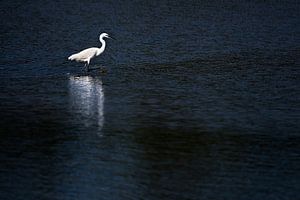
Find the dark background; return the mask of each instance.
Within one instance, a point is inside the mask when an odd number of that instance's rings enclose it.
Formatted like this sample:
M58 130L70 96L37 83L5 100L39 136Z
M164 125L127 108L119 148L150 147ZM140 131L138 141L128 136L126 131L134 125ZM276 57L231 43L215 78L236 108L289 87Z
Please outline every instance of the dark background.
M296 199L299 194L299 113L299 62L300 52L299 3L295 1L161 1L19 1L0 1L0 35L1 39L0 82L0 199L151 199ZM67 57L85 48L101 45L98 40L100 32L107 32L117 40L107 40L107 49L101 56L92 60L91 67L105 67L108 71L105 75L95 71L87 75L82 72L83 64L67 61Z

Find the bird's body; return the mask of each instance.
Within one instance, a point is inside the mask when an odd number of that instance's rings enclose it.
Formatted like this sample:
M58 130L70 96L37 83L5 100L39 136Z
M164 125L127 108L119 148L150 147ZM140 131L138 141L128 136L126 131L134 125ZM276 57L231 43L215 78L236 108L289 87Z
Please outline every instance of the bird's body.
M97 52L99 52L99 48L95 47L91 47L93 48L89 48L82 51L78 53L72 55L67 59L72 60L74 60L78 62L89 62L90 59L96 56L97 56Z
M104 52L106 45L105 41L103 38L105 37L110 38L107 33L102 33L99 37L99 39L102 45L101 48L93 47L83 50L78 53L72 55L67 58L70 60L74 60L78 62L85 62L85 66L88 72L88 66L90 62L91 59L95 57L100 55L100 54Z

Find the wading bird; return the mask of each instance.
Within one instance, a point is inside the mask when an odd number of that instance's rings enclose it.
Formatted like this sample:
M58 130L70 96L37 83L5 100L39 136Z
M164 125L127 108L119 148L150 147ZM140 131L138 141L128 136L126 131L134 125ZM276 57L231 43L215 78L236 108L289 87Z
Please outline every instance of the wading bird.
M102 38L110 38L108 34L106 33L102 33L101 35L100 33L99 39L102 45L101 48L93 47L83 50L78 53L72 55L68 57L68 60L74 60L78 62L85 62L84 68L85 66L87 72L88 70L89 72L89 66L88 68L91 59L95 57L100 55L100 54L104 52L106 45L106 43L104 39Z

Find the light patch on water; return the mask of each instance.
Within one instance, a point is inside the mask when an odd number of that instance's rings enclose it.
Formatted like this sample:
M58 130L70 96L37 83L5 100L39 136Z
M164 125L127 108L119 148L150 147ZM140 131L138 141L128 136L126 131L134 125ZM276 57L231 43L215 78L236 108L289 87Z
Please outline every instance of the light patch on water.
M70 106L72 112L74 113L75 119L84 124L85 127L97 126L99 131L102 129L104 121L104 94L102 85L102 81L98 78L93 77L89 76L71 76L69 79Z

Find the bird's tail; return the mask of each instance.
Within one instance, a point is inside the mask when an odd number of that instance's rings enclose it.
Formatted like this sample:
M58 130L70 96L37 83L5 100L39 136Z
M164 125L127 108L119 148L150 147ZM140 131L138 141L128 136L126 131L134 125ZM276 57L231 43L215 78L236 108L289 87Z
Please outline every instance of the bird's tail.
M74 54L70 56L69 55L68 60L74 60L76 56L76 54Z

